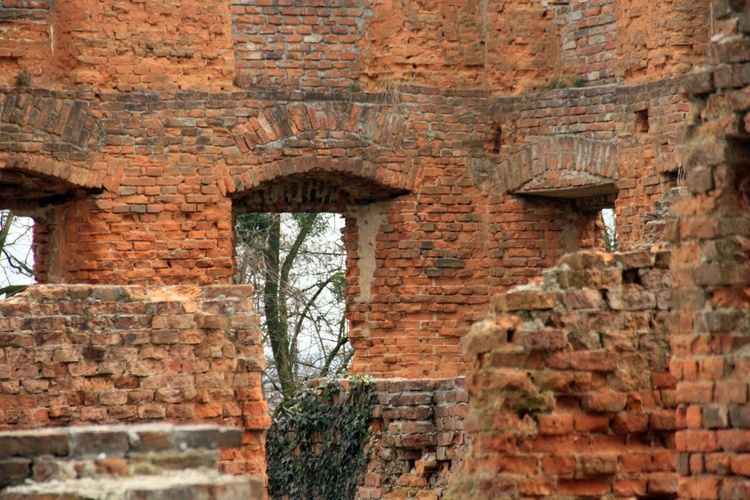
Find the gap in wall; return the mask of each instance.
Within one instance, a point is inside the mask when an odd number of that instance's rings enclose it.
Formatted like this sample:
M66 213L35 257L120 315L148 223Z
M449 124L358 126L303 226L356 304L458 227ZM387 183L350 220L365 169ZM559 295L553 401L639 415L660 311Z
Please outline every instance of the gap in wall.
M353 353L348 341L348 323L345 318L345 295L346 253L342 236L343 218L335 213L281 213L251 212L237 216L235 230L237 271L234 282L252 284L255 289L254 302L261 319L267 362L267 368L264 377L264 393L271 409L275 408L290 392L289 379L294 390L303 389L309 380L322 377L337 378L345 376Z

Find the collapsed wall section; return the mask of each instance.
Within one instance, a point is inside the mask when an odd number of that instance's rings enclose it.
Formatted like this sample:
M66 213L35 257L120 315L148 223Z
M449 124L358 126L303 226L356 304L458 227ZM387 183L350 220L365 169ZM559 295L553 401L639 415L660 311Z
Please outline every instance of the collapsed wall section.
M262 397L260 377L265 363L257 317L252 308L252 290L249 286L215 287L178 286L172 287L61 285L34 285L22 294L0 302L0 420L5 429L35 428L76 424L136 423L153 421L188 422L209 422L240 427L244 432L242 449L224 451L219 464L226 472L263 475L265 470L264 433L268 423L267 406Z
M676 490L674 435L675 381L668 372L670 350L666 340L671 320L672 282L668 271L670 254L642 252L613 255L597 252L581 252L567 255L536 284L523 286L493 297L493 313L461 340L465 350L476 358L474 368L466 383L471 405L464 429L473 440L462 469L452 482L448 498L506 498L556 496L636 497L673 496Z

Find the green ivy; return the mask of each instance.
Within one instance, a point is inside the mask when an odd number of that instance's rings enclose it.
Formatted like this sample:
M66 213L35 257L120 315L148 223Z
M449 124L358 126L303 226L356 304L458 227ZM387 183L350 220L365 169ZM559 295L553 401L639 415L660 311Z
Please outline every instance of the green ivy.
M349 382L349 389L344 391L340 382L330 381L320 387L306 390L287 401L277 409L267 436L268 487L270 498L338 500L353 499L369 460L370 424L375 399L374 382L368 378L353 377Z

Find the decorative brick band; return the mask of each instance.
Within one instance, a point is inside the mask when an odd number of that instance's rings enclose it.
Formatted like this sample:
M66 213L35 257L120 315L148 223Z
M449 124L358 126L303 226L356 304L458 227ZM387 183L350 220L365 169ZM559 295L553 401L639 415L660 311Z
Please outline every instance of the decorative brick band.
M26 92L12 91L4 94L0 92L0 121L3 125L0 135L0 151L48 152L52 153L95 150L103 137L103 130L98 120L91 115L89 101L59 97L50 92ZM34 133L33 141L19 141L17 135Z
M264 109L256 117L252 117L234 132L239 146L247 151L255 150L256 146L271 145L282 147L290 141L317 141L323 139L330 139L355 142L351 146L375 144L391 147L398 147L403 143L405 134L409 132L408 120L404 116L385 112L384 110L355 103L316 101L274 105Z

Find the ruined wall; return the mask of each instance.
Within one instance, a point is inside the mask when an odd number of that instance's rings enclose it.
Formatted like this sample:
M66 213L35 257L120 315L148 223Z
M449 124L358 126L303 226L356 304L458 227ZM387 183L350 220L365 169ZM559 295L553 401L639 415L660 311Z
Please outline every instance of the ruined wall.
M492 110L497 165L493 168L484 168L480 162L474 172L476 183L519 194L573 199L571 213L583 226L589 210L608 206L616 209L619 250L628 250L643 241L649 216L672 188L677 185L681 162L675 153L676 147L685 140L691 108L688 98L680 94L680 80L668 80L644 85L620 86L608 85L589 88L550 90L527 97L494 98ZM566 247L570 251L587 246L580 244ZM584 231L578 231L577 240L584 241Z
M331 96L322 101L317 94L276 95L264 93L209 94L200 92L104 94L7 90L3 95L4 125L13 148L0 172L7 183L18 171L30 189L11 188L7 206L21 208L36 219L38 279L55 282L162 284L193 283L204 285L229 282L233 272L233 217L246 211L335 210L347 217L349 272L347 283L354 344L358 349L353 370L362 373L414 376L437 374L453 377L466 371L457 340L481 314L491 286L520 284L553 262L567 246L558 235L566 233L571 225L569 204L553 202L534 204L479 187L469 166L474 158L493 159L493 136L484 113L487 103L484 92L426 93L424 88L404 86L396 94ZM65 180L61 185L38 181L47 177ZM533 238L533 254L523 254ZM411 346L409 356L401 356L403 346ZM473 287L463 287L465 279L472 279ZM533 218L518 215L528 209Z
M0 46L0 85L13 86L20 82L16 76L26 72L32 80L23 82L22 86L43 86L47 88L70 88L77 85L92 85L99 89L126 91L150 89L230 89L235 75L234 50L230 6L224 1L200 2L175 1L158 3L111 0L104 2L88 2L80 0L67 0L56 2L32 0L6 0L0 7L0 29L4 36Z
M222 475L212 470L222 448L240 448L242 441L242 430L208 425L178 426L163 424L142 424L129 426L87 426L62 429L4 432L0 434L0 497L6 500L28 498L64 499L103 495L112 499L140 498L163 499L178 497L187 499L208 498L238 498L259 500L263 498L263 481L253 478Z
M164 287L63 285L35 285L21 295L0 302L0 330L3 340L0 350L0 421L5 429L32 428L81 424L129 423L154 421L187 422L208 422L241 427L245 431L242 449L224 451L220 467L227 472L263 475L265 469L263 435L268 422L267 405L262 399L260 376L265 364L256 314L252 311L251 288L246 286L198 288L194 286Z
M140 3L110 0L106 2L7 0L0 8L3 37L0 53L3 70L0 85L14 85L18 73L28 72L38 84L55 88L85 85L122 91L153 89L229 89L235 84L243 88L264 87L287 90L383 90L400 83L463 89L488 89L496 93L520 93L557 82L593 84L612 83L618 78L625 83L642 83L681 75L703 59L709 36L709 2L705 0L662 2L652 9L647 2L603 0L546 3L540 0L451 2L334 0L313 3L295 0L271 5L261 1Z
M712 65L690 76L685 85L695 107L689 139L683 148L687 195L673 201L665 234L676 247L672 267L676 285L676 305L678 316L670 340L674 354L670 368L678 382L676 396L678 494L680 498L744 498L750 496L750 432L748 424L748 333L750 329L750 304L747 293L750 276L748 269L750 214L748 187L748 150L747 115L750 110L747 89L750 81L744 68L750 57L747 47L750 28L745 7L732 2L719 1L714 6L717 36L708 47Z
M692 111L688 98L680 91L681 79L661 81L643 85L623 86L617 89L618 109L616 116L616 128L618 140L617 157L617 168L620 176L617 183L618 193L616 207L619 250L632 249L645 241L648 223L658 205L679 182L679 174L682 169L682 163L675 150L685 141Z
M106 5L68 11L72 54L93 50L90 37L121 38L113 45L123 56L79 61L82 74L92 75L104 68L129 76L142 74L126 65L157 64L171 75L169 81L124 81L122 90L145 89L150 92L109 92L116 89L94 83L75 92L8 89L2 92L2 182L11 185L3 206L20 208L37 220L37 273L40 281L155 284L194 283L204 285L229 283L233 272L233 219L239 213L257 210L332 210L347 216L349 313L356 350L355 373L454 376L467 370L457 340L480 315L491 291L524 283L567 251L596 246L596 209L615 204L621 220L623 245L637 242L642 232L639 212L650 212L674 183L674 169L661 173L679 133L672 118L683 118L685 102L676 100L676 83L662 94L651 88L619 92L609 85L490 100L486 91L437 91L435 87L465 86L473 80L433 54L438 52L453 62L465 59L463 52L485 52L481 64L466 60L487 81L545 80L556 71L544 65L558 59L556 26L581 39L565 48L566 58L586 57L601 24L609 29L610 4L544 7L540 2L504 2L448 4L388 10L384 4L349 2L271 6L238 2L229 10L187 5L171 14L180 17L180 31L162 33L154 26L125 36L147 6L123 6L116 23L102 17ZM271 90L234 92L173 91L183 80L194 89L182 70L206 76L207 89L216 90L213 66L186 70L180 61L154 59L137 51L155 41L188 49L198 43L191 33L202 32L200 61L225 61L226 26L229 21L234 30L230 41L243 85L261 85ZM320 91L337 89L387 50L413 50L418 46L428 60L414 62L426 87L392 84L380 94ZM627 134L636 124L643 101L651 108L651 131L629 144ZM380 22L403 34L404 44L381 44L372 36ZM559 190L589 188L585 201ZM493 60L514 66L502 71L492 76ZM515 46L517 52L491 48L486 41ZM443 84L437 74L466 81ZM389 66L381 60L378 74L389 75ZM621 145L624 161L611 167ZM211 22L214 30L200 31L203 22ZM346 59L347 74L334 57ZM213 17L194 17L211 8ZM428 43L412 33L435 38ZM284 92L297 87L316 91ZM116 74L106 81L119 85Z
M384 379L376 381L377 402L373 412L373 430L376 436L364 483L358 490L357 498L363 499L439 497L447 487L450 478L461 465L461 460L468 446L463 425L468 408L468 395L465 389L463 378L453 379L424 379L420 380Z
M553 23L553 13L540 1L516 1L498 0L486 2L484 38L482 42L486 49L485 69L486 73L485 85L496 94L524 92L547 84L560 72L560 35Z
M55 61L62 79L73 84L89 84L101 89L124 91L136 91L148 89L212 89L231 88L234 75L234 54L229 4L223 0L203 1L134 2L119 0L111 0L104 2L87 2L79 0L55 2Z
M536 284L520 287L494 297L492 313L461 341L467 353L476 356L472 374L466 379L471 404L464 428L473 440L462 469L452 481L448 498L507 498L553 496L640 497L672 496L676 489L674 429L675 381L667 371L670 352L666 339L674 317L669 311L672 295L668 252L611 254L583 251L566 256Z
M351 372L386 377L454 377L469 372L471 358L460 353L459 340L486 311L490 295L536 278L568 251L602 246L596 214L604 206L616 207L623 249L635 247L646 239L652 218L677 183L683 160L674 156L677 145L731 129L731 162L710 147L695 156L687 181L699 201L677 199L670 240L684 242L675 255L682 333L674 335L675 375L682 383L677 439L682 495L711 495L742 482L719 479L721 473L743 473L743 433L722 434L724 426L744 427L743 361L725 361L711 346L743 343L715 332L745 330L744 275L734 267L744 260L744 227L734 219L744 208L744 127L737 119L747 111L740 91L727 96L725 89L747 85L739 65L691 79L702 126L690 137L688 100L677 91L685 72L705 59L710 22L707 0L542 2L497 0L460 2L331 0L169 2L1 0L0 9L0 135L0 205L35 217L37 279L54 283L160 285L228 285L233 273L233 222L237 214L255 211L338 211L346 217L347 311L355 354ZM513 357L485 343L469 388L479 406L471 425L480 441L466 471L494 494L666 495L674 492L671 428L672 380L663 374L661 301L663 261L601 261L588 290L560 281L574 271L558 269L556 292L518 291L506 297L542 298L539 310L524 302L528 321L558 321L541 329L537 322L508 340L523 353ZM150 297L157 311L132 314L147 344L122 346L118 322L103 338L117 347L99 349L96 336L45 346L46 334L22 337L31 345L2 345L14 358L3 386L3 423L33 426L59 422L205 418L247 425L245 452L225 455L227 471L261 470L263 409L255 380L262 363L238 363L234 344L166 298L164 303L175 324L157 310L162 298ZM456 421L438 421L438 389L428 384L415 395L392 400L394 433L363 491L375 496L386 483L406 495L444 484L452 442L440 442L441 428L457 440ZM93 329L99 315L79 321L78 304L101 300L117 310L123 301L100 298L64 294L18 306L29 331L74 320ZM168 370L190 353L198 362L179 365L195 394L162 393L145 386L151 365ZM743 38L726 38L712 47L713 62L745 62ZM493 389L519 405L495 413L508 418L509 432L476 416L495 411ZM199 298L217 309L241 303L242 288L221 288L223 297ZM732 366L731 401L705 380ZM719 367L709 376L690 371L705 354ZM744 17L718 24L717 34L743 30ZM33 75L29 88L10 88L24 69ZM602 328L597 342L576 320ZM564 299L592 301L582 311ZM705 429L697 429L696 414L708 415ZM206 349L207 338L228 350ZM248 382L248 393L226 380ZM497 477L482 483L488 469ZM700 215L716 211L723 220Z

